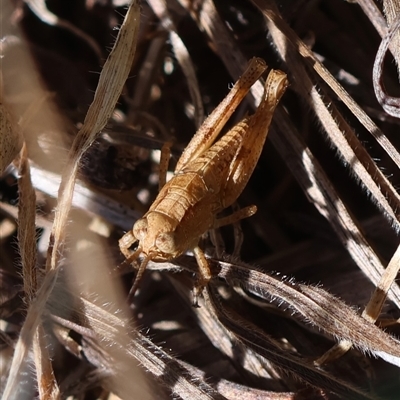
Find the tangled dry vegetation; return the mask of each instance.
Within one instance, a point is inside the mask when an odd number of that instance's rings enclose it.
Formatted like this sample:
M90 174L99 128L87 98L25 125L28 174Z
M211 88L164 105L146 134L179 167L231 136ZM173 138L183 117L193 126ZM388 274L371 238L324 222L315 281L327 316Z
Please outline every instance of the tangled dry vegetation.
M400 196L396 190L400 182L398 71L400 56L397 32L400 19L400 1L344 0L157 0L137 1L111 0L1 0L1 61L0 299L1 391L4 399L165 399L169 398L196 399L396 399L400 391L400 289L396 281L399 266ZM253 176L238 201L241 207L256 204L259 212L254 217L210 233L201 239L201 247L206 252L213 274L197 309L190 304L197 266L190 252L170 263L150 263L134 299L126 301L136 270L124 264L117 241L148 208L157 194L159 151L164 143L173 141L170 171L203 120L223 98L254 55L287 73L290 85L274 116L272 128ZM262 95L262 82L257 82L228 125L254 110Z

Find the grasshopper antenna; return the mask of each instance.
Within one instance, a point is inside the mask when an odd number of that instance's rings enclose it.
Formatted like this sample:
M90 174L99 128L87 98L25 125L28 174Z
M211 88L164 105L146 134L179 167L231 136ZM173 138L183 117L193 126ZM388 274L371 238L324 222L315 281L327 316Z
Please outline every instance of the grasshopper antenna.
M130 302L133 298L138 288L144 272L146 268L148 263L152 257L150 253L141 263L139 268L135 279L131 289L128 295L128 301ZM131 263L134 259L135 254L136 255L135 259L140 254L141 250L142 249L138 249L132 254L131 258L132 256Z
M118 264L115 270L117 271L121 271L126 269L124 268L130 268L133 263L134 263L139 256L142 251L141 247L138 247L135 251L128 255L127 254L125 260Z

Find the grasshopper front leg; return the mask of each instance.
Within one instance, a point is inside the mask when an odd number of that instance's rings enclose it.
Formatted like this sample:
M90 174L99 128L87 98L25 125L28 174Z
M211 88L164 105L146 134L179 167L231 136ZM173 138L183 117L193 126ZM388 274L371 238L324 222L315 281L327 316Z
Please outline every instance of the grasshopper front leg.
M119 239L119 246L120 250L123 254L127 260L132 258L133 254L131 250L129 250L132 245L137 242L137 240L134 236L132 230L130 230Z
M210 269L209 264L203 252L198 245L193 250L199 269L199 277L193 290L193 307L199 307L198 303L198 299L204 288L208 283L211 279L212 275Z
M210 269L209 264L203 252L199 246L196 246L193 250L199 269L199 277L193 290L193 306L198 308L198 299L202 292L204 288L208 283L212 277ZM255 206L249 206L239 210L232 214L226 217L218 219L214 222L213 230L226 225L232 224L240 220L251 216L255 214L257 207Z

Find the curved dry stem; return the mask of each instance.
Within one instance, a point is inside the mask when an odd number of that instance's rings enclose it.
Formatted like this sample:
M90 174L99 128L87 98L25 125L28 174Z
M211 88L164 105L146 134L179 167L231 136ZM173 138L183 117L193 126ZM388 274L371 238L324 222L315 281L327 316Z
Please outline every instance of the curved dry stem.
M379 47L374 64L373 73L373 82L375 93L379 103L386 112L392 116L400 118L400 98L393 97L387 94L382 83L382 78L384 59L386 53L398 30L400 26L400 16L398 16L389 29L387 34L382 41Z

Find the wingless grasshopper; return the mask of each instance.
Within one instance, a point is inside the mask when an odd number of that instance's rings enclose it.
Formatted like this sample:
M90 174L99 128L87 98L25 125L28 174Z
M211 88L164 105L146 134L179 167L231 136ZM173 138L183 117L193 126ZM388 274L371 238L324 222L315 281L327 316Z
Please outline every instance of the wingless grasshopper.
M255 206L246 207L226 217L218 219L217 214L232 205L242 192L254 170L264 145L274 111L288 84L285 73L272 69L266 80L263 98L254 114L242 120L217 141L215 141L222 128L255 82L259 79L266 68L265 62L258 58L253 58L242 76L233 87L230 92L204 122L185 149L177 164L173 177L161 188L157 197L146 214L134 224L133 229L125 234L119 241L120 249L129 262L134 262L142 253L145 257L141 264L134 284L131 291L131 296L135 292L139 281L149 261L163 262L176 258L189 250L193 251L199 267L199 278L194 290L193 304L197 305L197 297L211 278L210 268L203 252L198 245L200 237L210 229L223 226L253 215L257 211ZM130 247L138 241L138 245L136 251L131 251ZM165 179L160 175L160 181L165 183Z

